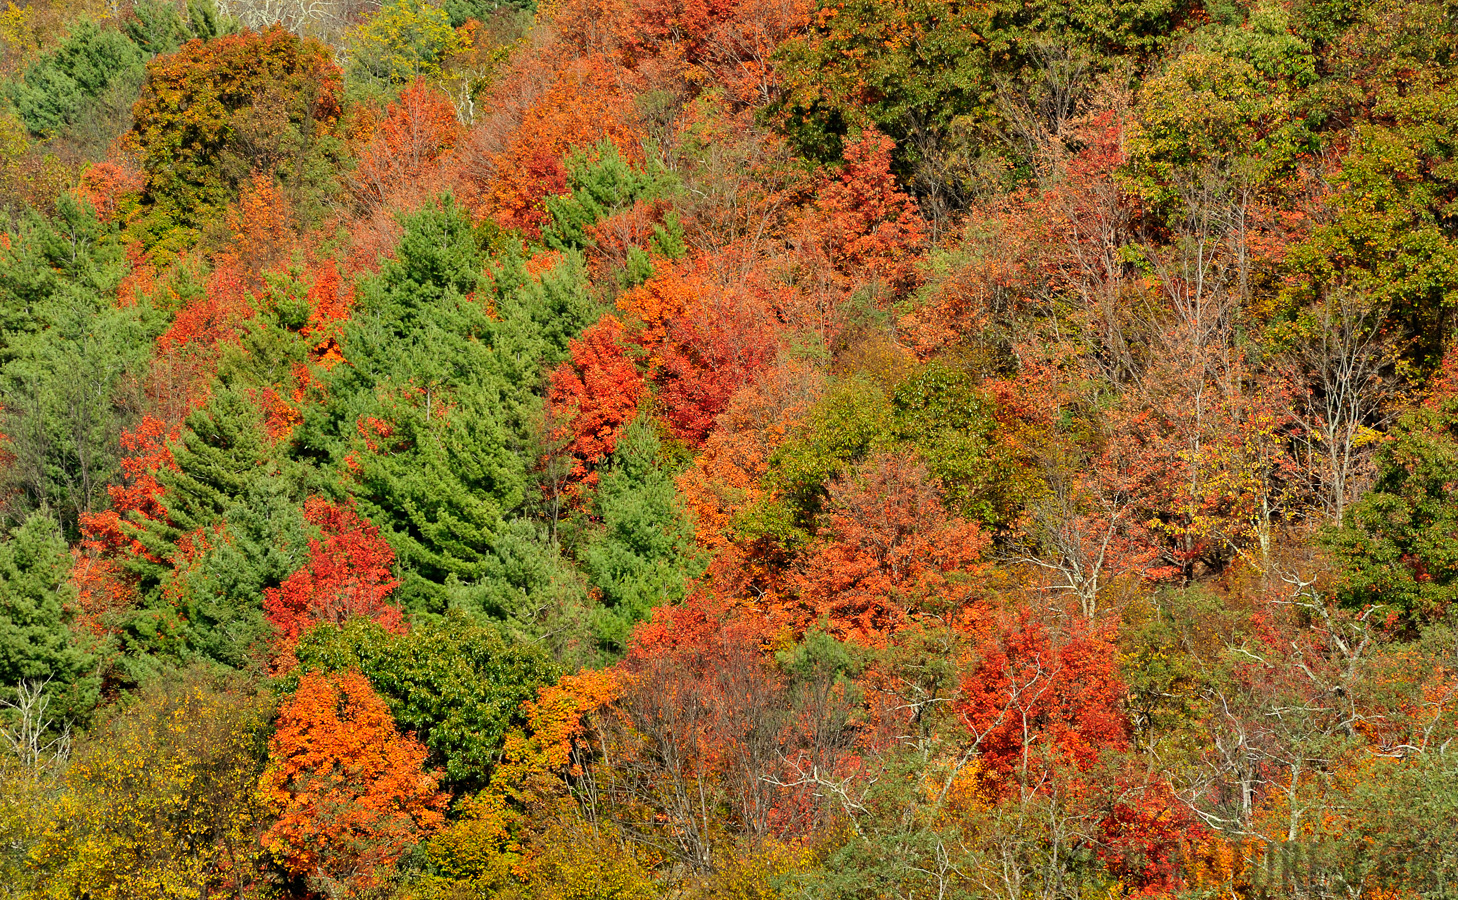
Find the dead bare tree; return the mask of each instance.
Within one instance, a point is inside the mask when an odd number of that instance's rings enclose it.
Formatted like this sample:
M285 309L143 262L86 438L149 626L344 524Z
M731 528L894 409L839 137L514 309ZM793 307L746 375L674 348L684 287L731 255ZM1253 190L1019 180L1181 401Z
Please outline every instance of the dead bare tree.
M46 681L23 680L16 686L14 699L0 699L0 741L9 752L0 762L1 768L10 760L24 772L34 776L63 767L70 755L71 739L69 726L60 725L48 715L49 699L45 693Z
M1346 509L1362 489L1375 429L1385 423L1384 402L1391 394L1390 351L1382 337L1388 307L1341 286L1327 292L1313 310L1309 338L1295 353L1295 361L1308 383L1295 411L1308 437L1303 448L1316 473L1318 494L1331 521L1341 526Z

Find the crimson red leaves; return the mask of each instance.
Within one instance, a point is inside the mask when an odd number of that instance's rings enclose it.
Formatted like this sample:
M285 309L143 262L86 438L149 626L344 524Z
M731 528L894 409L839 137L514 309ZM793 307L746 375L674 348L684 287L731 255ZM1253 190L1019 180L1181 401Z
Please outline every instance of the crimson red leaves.
M277 587L265 590L264 608L283 648L287 651L307 629L319 623L341 624L354 617L372 618L390 631L403 629L401 610L386 600L398 583L390 571L395 559L393 550L379 535L378 528L362 521L352 508L312 497L305 505L305 519L323 532L321 538L309 541L309 562Z

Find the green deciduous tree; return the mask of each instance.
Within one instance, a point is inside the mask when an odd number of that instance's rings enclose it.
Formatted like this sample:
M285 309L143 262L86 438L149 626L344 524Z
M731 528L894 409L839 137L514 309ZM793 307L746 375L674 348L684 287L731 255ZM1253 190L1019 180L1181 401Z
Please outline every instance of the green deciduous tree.
M1341 598L1357 608L1376 603L1401 611L1410 620L1442 619L1458 596L1458 505L1454 499L1458 483L1458 398L1449 396L1404 415L1377 454L1378 477L1370 492L1351 507L1342 528L1328 533L1326 540L1342 564Z
M407 634L392 634L373 622L360 619L340 627L322 626L310 632L296 649L302 671L344 672L353 668L363 673L388 705L401 730L414 732L431 752L427 763L444 771L443 786L455 792L483 789L498 759L508 729L522 724L520 704L535 697L539 688L554 682L559 673L540 648L503 639L496 626L477 624L459 614L437 621L417 623Z

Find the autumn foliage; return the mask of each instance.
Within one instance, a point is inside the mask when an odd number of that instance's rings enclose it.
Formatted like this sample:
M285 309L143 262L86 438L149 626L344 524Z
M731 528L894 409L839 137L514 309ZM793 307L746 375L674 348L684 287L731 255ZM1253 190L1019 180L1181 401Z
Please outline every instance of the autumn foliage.
M624 328L616 318L608 315L588 329L568 347L571 357L553 372L547 398L549 413L556 421L554 437L569 468L565 476L574 487L565 490L568 495L576 495L581 487L590 489L598 482L596 469L612 455L625 427L638 410L644 391L643 380L624 343Z
M937 483L914 457L882 453L829 486L825 525L816 543L807 550L805 567L794 578L798 622L801 628L825 621L839 634L858 643L875 643L926 614L944 616L968 606L978 595L977 575L988 540L975 524L957 520L945 513Z
M418 194L422 189L421 181L430 179L432 165L455 146L460 136L460 127L453 108L443 93L418 79L402 91L398 99L387 107L383 120L375 128L361 154L355 175L361 199L368 205L384 203L405 189Z
M351 507L312 497L304 506L305 519L320 530L321 538L310 540L308 562L276 588L266 588L263 605L270 623L274 626L280 646L287 651L308 628L321 623L340 624L355 616L373 619L389 630L398 631L404 627L400 609L386 600L398 584L391 572L395 557L393 550L379 535L378 528L361 520Z
M591 148L606 138L625 150L631 147L629 113L630 109L613 74L597 60L587 59L563 69L551 84L524 108L520 121L504 150L490 160L496 172L488 193L489 212L505 228L519 228L527 235L536 236L546 219L545 198L566 192L566 156L576 148Z
M410 735L400 735L386 706L363 676L353 672L333 676L305 674L296 691L280 711L277 727L270 744L270 764L258 784L261 797L279 816L263 839L263 844L286 869L316 890L357 892L382 884L390 867L409 847L441 825L446 798L436 790L438 775L424 771L425 748Z
M926 241L925 227L911 198L897 184L890 170L893 140L870 129L845 148L843 169L820 191L814 217L806 223L815 230L832 265L851 278L870 276L884 281L891 290L902 293L916 284L915 260Z
M1061 766L1087 769L1097 762L1101 753L1127 749L1128 726L1118 704L1124 687L1118 674L1117 649L1105 635L1081 625L1072 635L1051 634L1048 627L1024 612L1000 628L980 648L980 663L965 675L964 698L958 705L958 718L977 741L986 772L996 790L1038 789L1051 784Z
M874 0L392 0L367 4L125 3L107 13L35 0L0 16L0 735L0 883L11 896L578 900L582 898L1237 897L1290 893L1271 873L1297 858L1308 888L1389 900L1440 895L1456 880L1458 660L1451 633L1458 588L1458 176L1451 139L1458 54L1449 9L1437 0L1349 3Z

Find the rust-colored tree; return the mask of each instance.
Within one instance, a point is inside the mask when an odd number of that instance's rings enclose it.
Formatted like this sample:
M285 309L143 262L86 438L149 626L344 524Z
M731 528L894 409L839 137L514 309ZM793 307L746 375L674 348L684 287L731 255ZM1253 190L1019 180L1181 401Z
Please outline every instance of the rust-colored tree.
M664 302L649 315L663 317L657 321L645 314L645 340L663 414L676 436L695 446L701 445L736 390L773 362L779 348L769 308L756 293L741 286L718 284L703 277L685 279L686 299L667 291L655 298ZM661 326L663 343L654 346ZM673 309L679 299L687 300L678 310Z
M327 371L344 359L340 343L342 327L350 315L354 300L352 287L341 279L337 266L330 260L318 269L307 296L310 309L308 321L302 332L314 341L310 357Z
M101 162L88 167L81 177L81 182L77 190L78 195L93 206L100 221L109 221L116 217L119 205L128 197L133 197L140 192L144 184L143 175L127 160L123 158Z
M438 89L418 79L402 91L397 101L389 105L381 122L362 151L354 176L357 194L367 206L383 204L403 189L420 196L428 195L438 161L460 140L461 128L450 100Z
M914 456L880 452L855 471L830 483L826 523L795 580L798 598L789 615L801 629L823 619L836 634L859 643L878 645L891 633L926 614L947 616L960 610L976 598L979 563L989 541L977 525L949 515L942 504L940 486Z
M217 267L209 277L203 295L190 301L178 312L169 328L157 340L149 386L156 415L168 422L180 422L206 401L223 346L238 342L246 323L256 314L248 292L248 274L234 257L223 253L217 260Z
M916 279L915 260L926 242L925 226L911 197L898 186L890 169L893 141L872 128L844 148L844 165L837 177L828 181L819 193L810 227L818 230L829 259L846 278L854 282L877 279L899 294L913 287Z

